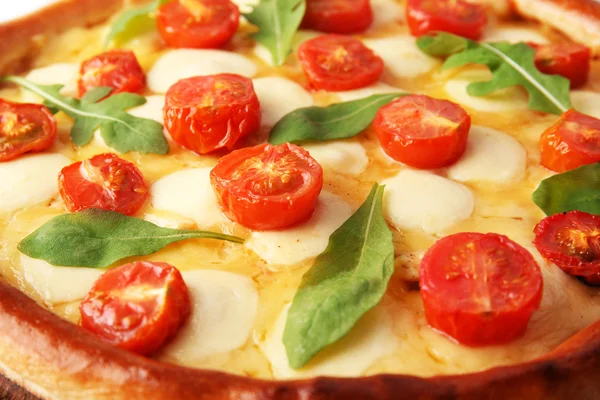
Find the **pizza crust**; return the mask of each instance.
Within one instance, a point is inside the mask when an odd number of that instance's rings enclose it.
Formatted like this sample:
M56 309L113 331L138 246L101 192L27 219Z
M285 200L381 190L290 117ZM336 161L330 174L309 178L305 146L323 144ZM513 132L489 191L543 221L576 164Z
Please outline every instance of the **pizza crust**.
M264 381L212 371L206 371L165 364L124 351L108 344L43 308L18 290L0 280L0 371L10 379L43 399L182 399L244 399L248 400L301 399L307 400L394 399L401 393L403 398L438 399L522 399L532 400L573 398L584 399L600 397L600 321L578 333L550 354L528 363L493 369L480 373L430 378L423 378L401 375L382 375L353 379L325 378L291 381ZM90 25L106 19L123 5L123 0L64 0L32 16L0 26L0 73L17 72L24 69L48 36L77 25ZM594 22L600 31L600 6L592 5L592 0L514 0L517 7L535 10L532 2L570 11L576 16L562 30L581 23L578 17ZM592 30L585 35L579 32L579 40L597 40L600 34ZM578 35L575 28L570 34Z

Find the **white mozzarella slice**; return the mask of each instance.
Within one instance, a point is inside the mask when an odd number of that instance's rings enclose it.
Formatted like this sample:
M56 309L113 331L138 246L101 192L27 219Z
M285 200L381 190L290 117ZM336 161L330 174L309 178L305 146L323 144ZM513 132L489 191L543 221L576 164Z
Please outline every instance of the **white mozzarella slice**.
M316 159L325 171L330 170L335 172L352 176L360 175L367 167L369 159L363 146L359 142L336 141L331 142L318 143L301 146L309 152L312 157Z
M372 0L371 3L374 19L373 23L371 27L375 27L393 22L398 22L404 20L404 11L400 4L393 0Z
M252 11L258 4L260 0L232 0L232 2L238 6L240 11L240 13L244 14L252 12Z
M305 41L316 37L322 35L322 33L317 31L309 30L298 30L294 36L292 42L292 54L296 54L298 47ZM257 43L253 49L254 55L269 65L273 65L272 56L270 52L266 47L259 43Z
M457 162L448 168L448 177L461 182L484 181L499 183L505 183L514 181L523 177L525 172L527 157L526 151L520 143L508 134L492 129L481 126L473 126L470 132L466 151Z
M164 93L174 84L179 80L196 76L209 75L224 73L232 73L248 77L251 77L256 74L257 68L254 63L245 57L232 52L217 50L195 49L176 49L164 53L155 63L147 75L148 88L156 93Z
M191 364L201 358L230 351L239 348L247 342L256 316L258 305L258 294L255 283L248 277L234 273L214 270L183 271L182 275L188 288L192 304L191 313L188 321L179 332L172 342L167 345L162 353L166 356L183 363Z
M572 91L571 94L572 105L574 109L582 113L592 116L596 118L600 118L600 93L588 91Z
M313 98L304 88L295 82L281 77L266 77L253 80L254 88L260 102L262 117L262 124L266 126L274 126L282 117L298 108L308 107L313 105Z
M79 64L71 63L58 63L45 67L31 70L25 78L37 84L46 85L60 84L65 86L61 90L61 94L73 97L77 96L78 92L77 83L79 75Z
M324 251L328 244L329 236L347 220L352 213L351 207L339 197L324 191L320 195L315 212L309 220L302 224L279 231L254 231L246 242L246 246L256 253L269 264L290 265L318 255Z
M160 179L151 186L151 204L155 209L167 211L187 217L195 221L201 229L208 228L227 220L222 213L211 185L209 175L212 168L195 168L175 172Z
M58 175L62 168L70 164L70 160L60 154L40 154L25 156L12 161L0 163L0 198L0 212L11 212L23 208L29 207L50 199L58 193Z
M275 377L281 379L322 376L356 377L362 374L380 358L393 352L398 346L399 342L393 332L390 319L385 310L377 307L363 316L346 336L322 350L303 368L295 370L290 367L285 347L282 339L289 308L288 304L283 310L270 334L267 334L265 341L259 344L270 363Z
M462 72L446 83L445 90L455 102L475 110L487 112L495 112L510 111L524 109L528 108L528 98L525 92L519 87L511 87L496 91L486 96L471 96L467 91L467 86L473 82L488 80L492 77L489 71L477 70Z
M152 95L146 97L146 103L140 106L129 109L127 112L136 117L140 118L144 118L153 120L161 124L164 122L163 117L163 109L165 102L165 95Z
M547 38L535 30L527 28L507 27L497 27L485 32L483 40L487 42L510 42L508 43L531 42L541 44L549 43Z
M468 218L472 214L474 207L474 196L468 188L458 183L431 173L406 169L401 171L397 175L382 182L386 187L384 198L384 213L393 225L399 229L421 229L428 233L436 234L444 231L458 222Z
M83 299L92 287L95 282L106 270L93 268L67 267L54 266L42 260L31 258L21 254L21 260L23 271L23 276L26 282L41 296L43 300L49 303L56 304L74 301Z
M378 83L359 89L341 92L335 92L340 101L344 102L356 100L368 97L372 95L379 94L393 93L402 92L407 92L401 88L395 87L378 81Z
M395 76L403 78L411 78L429 72L439 64L439 60L428 56L416 47L414 38L407 35L400 35L394 37L379 39L364 40L364 44L371 49L384 60L386 69Z

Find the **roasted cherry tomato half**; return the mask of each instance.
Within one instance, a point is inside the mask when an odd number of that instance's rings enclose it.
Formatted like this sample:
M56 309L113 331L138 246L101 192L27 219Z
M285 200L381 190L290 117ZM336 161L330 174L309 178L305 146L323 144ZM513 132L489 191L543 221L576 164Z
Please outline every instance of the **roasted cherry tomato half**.
M141 172L134 164L109 153L97 155L90 159L75 163L63 168L59 176L59 191L68 210L72 212L84 210L90 208L97 208L121 213L127 215L135 214L142 206L149 195L149 190Z
M487 23L487 19L485 11L480 5L470 3L464 0L407 0L406 16L409 28L413 36L420 36L439 31L450 33L474 40L478 40L482 35L483 30Z
M96 56L83 62L80 68L80 76L78 82L79 96L82 96L92 89L99 87L109 87L114 88L110 95L124 92L138 93L143 90L146 84L146 79L143 71L136 57L132 51L128 50L112 50Z
M83 327L103 340L121 348L143 355L148 355L157 351L175 336L190 314L191 306L187 287L179 271L168 263L152 262L135 262L115 268L101 275L80 305L81 323Z
M170 47L181 48L217 48L222 46L230 40L237 30L239 23L240 15L238 7L229 0L179 0L166 3L158 9L156 17L157 28L166 44Z
M261 114L259 101L250 79L235 74L218 74L220 75L201 76L180 80L167 91L164 112L165 127L173 139L183 146L199 154L205 154L221 148L232 149L238 140L258 131L260 127Z
M19 104L0 99L0 162L14 159L25 153L42 151L51 146L56 136L57 127L55 118L49 110L43 105L31 104Z
M229 219L249 228L257 230L272 230L285 228L307 220L315 210L318 197L323 185L323 169L303 148L287 143L276 146L265 144L237 150L221 158L211 172L210 179L222 210Z
M571 211L564 213L557 214L544 218L535 228L535 246L543 257L555 264L565 272L571 275L583 278L591 283L596 284L600 283L600 235L600 216L594 215L579 211Z
M373 21L373 12L370 4L370 0L307 0L306 5L306 10L302 25L307 28L329 33L347 34L361 32L367 29Z
M591 116L583 114L571 109L564 113L557 122L543 133L540 140L541 160L541 164L545 167L553 171L561 173L578 167L587 164L595 163L600 161L600 120Z
M438 240L426 253L420 265L420 290L424 305L426 319L433 328L444 333L460 343L469 346L483 346L501 344L514 340L524 333L531 315L539 306L542 298L543 280L541 271L533 257L528 251L505 236L493 233L458 233Z
M379 109L374 121L373 126L383 150L392 158L415 168L437 168L449 165L456 161L465 151L471 123L470 117L464 109L458 105L449 101L436 99L423 95L409 95L398 99Z
M576 88L585 84L589 76L591 64L591 51L588 47L574 43L561 43L543 44L527 43L536 50L535 57L535 64L538 70L546 74L555 75L560 75L568 79L571 83L571 88Z
M331 91L344 91L362 88L378 81L383 72L384 65L383 60L359 40L348 36L338 35L322 35L302 43L298 49L298 57L310 84L313 88Z

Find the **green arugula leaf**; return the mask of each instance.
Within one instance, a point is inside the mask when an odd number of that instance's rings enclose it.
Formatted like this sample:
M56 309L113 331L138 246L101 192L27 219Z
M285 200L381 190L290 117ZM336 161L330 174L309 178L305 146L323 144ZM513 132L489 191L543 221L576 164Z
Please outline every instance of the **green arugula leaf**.
M161 6L170 0L155 0L141 7L126 10L115 20L105 41L104 47L108 47L112 43L118 46L138 35L149 31L155 28L155 23L152 14Z
M142 256L154 253L172 243L189 239L202 238L224 240L243 244L243 239L233 236L211 232L163 228L146 221L114 212L95 209L89 209L80 212L61 215L53 218L21 241L18 246L19 251L30 257L44 260L53 265L104 268L124 258L134 256Z
M573 170L558 174L543 180L533 194L532 197L533 202L548 216L559 213L577 210L593 214L600 215L600 163L596 163L582 166Z
M269 144L295 143L305 141L325 141L353 137L366 129L372 122L379 108L397 98L407 95L406 93L376 94L363 99L335 104L325 107L312 107L297 109L286 115L273 127L270 133Z
M244 15L250 23L258 26L259 32L253 35L254 39L266 47L271 52L273 63L276 66L282 65L291 51L293 38L304 16L306 4L304 0L261 0L259 4L254 8L252 12Z
M291 368L299 368L303 366L322 349L345 336L365 313L379 303L386 290L388 282L394 270L394 249L391 232L383 218L382 207L383 186L375 184L368 197L358 210L339 228L331 235L327 249L318 257L310 270L303 276L302 281L290 307L283 336L283 340Z
M524 43L511 44L507 43L477 43L452 34L444 33L436 36L426 36L419 39L417 43L420 49L430 55L439 56L444 56L452 54L443 64L442 69L446 69L463 66L469 64L482 64L487 66L492 73L492 79L485 82L473 82L467 88L467 92L473 96L483 96L488 95L495 91L519 84L526 89L529 95L529 108L535 110L559 115L571 108L568 79L557 75L547 75L538 71L534 62L535 50Z
M163 133L163 128L161 124L152 120L135 117L127 113L126 109L144 104L147 100L142 96L131 93L120 93L102 100L110 92L110 88L97 88L89 92L81 100L62 96L60 93L61 85L37 85L23 78L15 76L5 76L1 80L15 83L40 96L54 108L64 112L75 120L71 132L71 138L76 145L83 146L91 140L95 130L100 129L101 134L107 145L122 153L133 151L145 153L167 154L169 150L168 143Z

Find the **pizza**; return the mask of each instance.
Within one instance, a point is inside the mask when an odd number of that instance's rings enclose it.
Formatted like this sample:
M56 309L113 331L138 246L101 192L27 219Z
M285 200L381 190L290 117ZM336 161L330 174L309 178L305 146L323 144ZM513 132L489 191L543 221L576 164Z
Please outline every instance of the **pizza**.
M74 0L60 2L26 18L0 26L0 318L0 373L41 399L600 399L600 61L600 4L592 0L257 0L159 0L140 2Z

